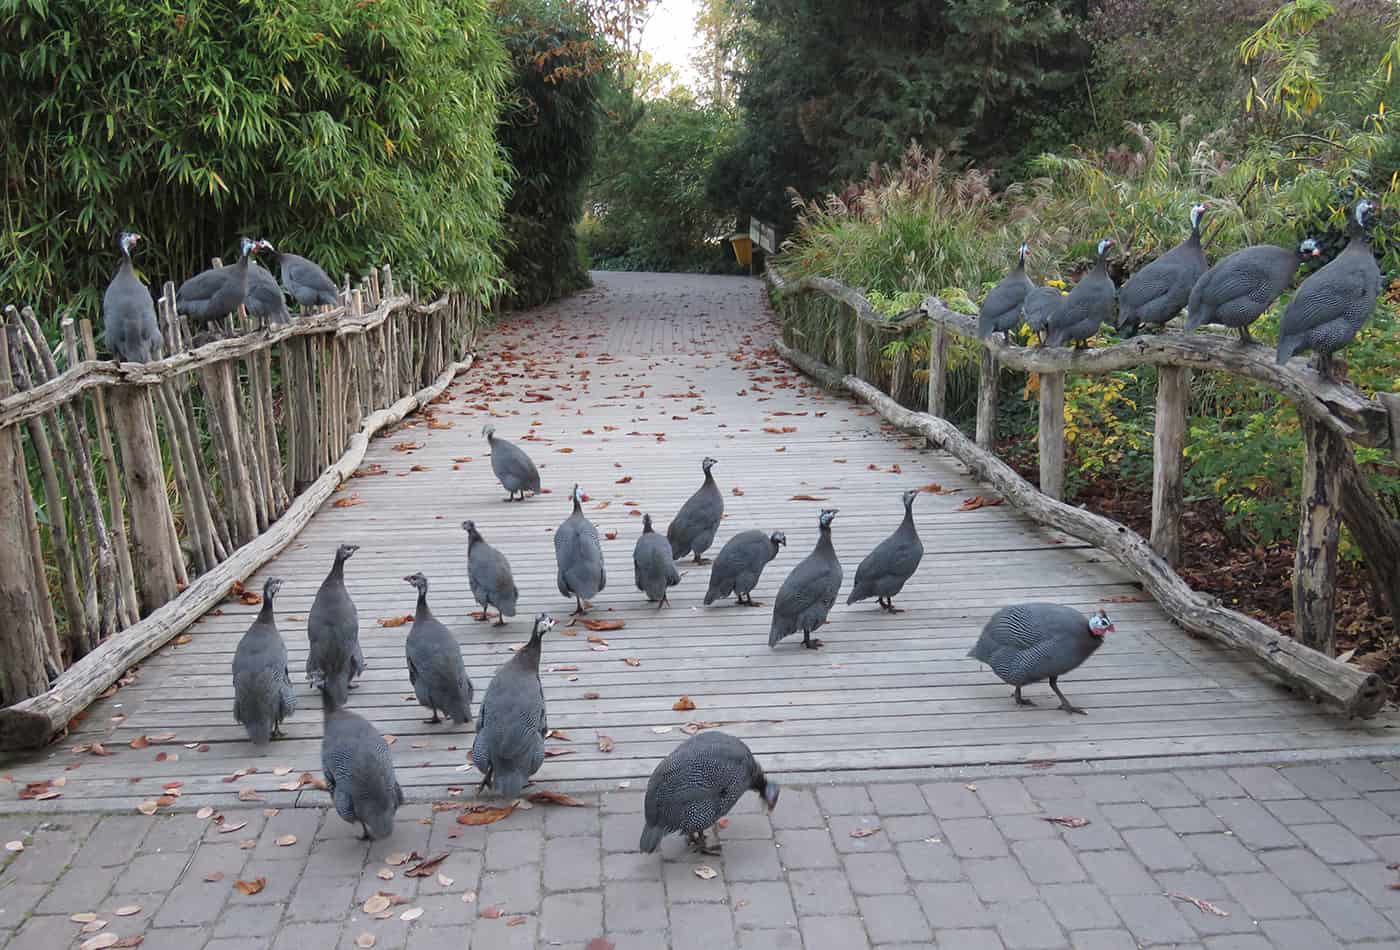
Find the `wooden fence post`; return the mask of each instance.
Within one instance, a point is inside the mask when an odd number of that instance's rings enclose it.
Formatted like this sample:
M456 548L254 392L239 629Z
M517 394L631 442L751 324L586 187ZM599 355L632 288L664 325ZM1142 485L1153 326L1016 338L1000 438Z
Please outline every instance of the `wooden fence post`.
M1184 367L1162 366L1158 368L1154 435L1152 517L1150 542L1153 549L1174 568L1180 559L1181 521L1184 509L1184 450L1188 417L1190 390L1190 370Z
M863 380L869 381L871 376L871 369L869 347L870 328L857 317L855 327L854 375Z
M116 386L111 389L111 411L117 434L130 509L133 564L143 614L147 614L171 600L177 593L175 560L178 553L172 549L172 519L156 435L151 425L148 390L137 386Z
M1335 599L1341 507L1340 502L1346 458L1350 450L1345 441L1309 416L1301 415L1305 449L1301 502L1301 520L1295 557L1293 592L1295 637L1328 656L1335 656Z
M944 417L946 412L947 339L947 328L941 321L931 320L930 327L928 393L928 414L938 417Z
M993 451L997 432L998 364L990 349L984 346L981 350L977 404L975 441L978 446L988 451Z
M1063 373L1039 373L1039 430L1038 435L1039 457L1039 490L1054 499L1062 501L1065 482L1065 424L1064 413L1065 391L1065 377Z

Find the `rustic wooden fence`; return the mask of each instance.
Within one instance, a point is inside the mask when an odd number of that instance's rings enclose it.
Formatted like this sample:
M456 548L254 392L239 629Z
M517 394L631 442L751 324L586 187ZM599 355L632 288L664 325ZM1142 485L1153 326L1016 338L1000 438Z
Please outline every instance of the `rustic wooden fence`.
M424 305L397 289L387 265L352 288L347 276L340 305L265 331L240 321L237 335L192 349L188 322L174 312L175 286L167 283L156 307L168 355L144 364L98 361L89 321L62 320L62 344L51 349L33 312L7 307L0 331L0 707L0 747L32 747L45 743L131 667L184 629L289 541L362 459L370 436L437 396L470 361L464 357L481 315L475 304L451 295Z
M1400 460L1400 396L1385 393L1374 400L1347 384L1328 381L1302 365L1277 366L1272 349L1221 335L1168 333L1089 350L1020 347L995 339L977 340L975 318L951 311L933 296L917 308L889 319L878 313L862 293L824 276L786 280L770 266L768 276L784 324L779 352L796 366L831 388L849 391L901 428L922 433L931 443L949 452L1031 517L1105 550L1132 572L1172 618L1188 630L1248 652L1289 683L1358 717L1374 715L1387 699L1380 678L1335 659L1335 602L1339 528L1343 521L1358 544L1393 617L1400 618L1400 531L1368 486L1347 443L1387 447ZM1274 391L1299 412L1306 444L1299 539L1293 581L1296 640L1192 590L1173 570L1179 556L1190 374L1195 369L1242 374ZM1102 373L1149 364L1158 368L1151 538L1146 540L1122 524L1062 502L1065 480L1065 375ZM1039 487L1033 486L995 455L999 371L1003 366L1039 375ZM945 417L949 343L955 335L980 345L975 439L969 439ZM910 334L928 325L928 390L917 392L907 346L888 368L877 359L882 341ZM839 303L847 325L835 331L803 305L812 292Z

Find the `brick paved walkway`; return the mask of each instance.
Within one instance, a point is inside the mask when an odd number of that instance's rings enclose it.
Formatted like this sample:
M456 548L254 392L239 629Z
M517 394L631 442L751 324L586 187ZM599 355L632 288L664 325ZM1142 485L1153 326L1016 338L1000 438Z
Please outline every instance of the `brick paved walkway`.
M859 784L785 788L771 820L748 795L725 828L723 857L691 856L679 838L667 838L661 855L639 855L641 788L607 792L577 808L537 804L486 827L457 824L457 811L408 806L392 839L366 846L335 815L319 808L225 811L224 827L191 814L82 816L0 818L0 840L25 842L0 873L0 945L7 950L56 950L92 939L70 916L90 912L109 923L98 934L144 937L143 950L297 950L365 946L422 950L558 947L580 950L602 936L618 949L858 950L865 947L1076 948L1083 950L1164 946L1236 950L1400 947L1400 872L1400 763L1354 760L1324 764L1093 775L1043 774L962 782ZM428 877L407 877L409 863L388 864L410 852L448 858ZM379 920L362 907L378 891L403 899ZM254 896L238 892L237 880L265 882ZM1088 819L1078 828L1047 822L1045 817ZM708 880L694 873L703 863L718 873Z

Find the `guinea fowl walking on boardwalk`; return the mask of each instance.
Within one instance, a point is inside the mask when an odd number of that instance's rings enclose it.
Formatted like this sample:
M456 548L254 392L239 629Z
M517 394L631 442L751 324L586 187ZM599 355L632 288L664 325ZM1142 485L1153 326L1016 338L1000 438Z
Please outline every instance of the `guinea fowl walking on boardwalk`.
M1337 257L1304 280L1290 301L1281 320L1276 357L1280 365L1297 353L1311 349L1317 356L1318 371L1325 378L1332 378L1331 355L1350 343L1372 315L1381 288L1381 274L1368 240L1366 226L1374 205L1363 199L1357 203L1349 228L1349 242Z
M1092 269L1082 277L1061 305L1050 318L1046 344L1053 347L1069 344L1082 344L1095 335L1103 324L1113 321L1116 289L1107 267L1107 252L1116 243L1110 238L1099 240L1096 261Z
M233 714L236 721L244 725L254 745L266 745L273 737L281 736L280 725L296 709L296 698L291 684L285 643L276 626L274 611L274 599L282 584L280 578L268 578L264 586L261 609L254 622L238 643L232 665L235 694Z
M248 290L249 258L256 242L244 236L240 241L240 258L236 263L206 270L186 280L178 289L176 299L177 311L201 322L221 321L238 310L245 300Z
M540 476L534 463L524 451L512 443L496 437L494 426L486 425L482 430L491 448L491 465L495 475L508 492L507 501L514 501L517 491L523 501L527 490L538 495L541 490Z
M291 319L282 289L271 273L260 265L256 260L250 259L248 267L248 287L244 302L245 309L251 315L258 318L265 328L289 323ZM273 245L264 239L255 242L254 251L273 250Z
M678 560L693 551L696 565L709 564L708 560L702 558L703 553L710 547L722 519L724 506L723 498L712 475L712 468L718 461L707 456L701 462L704 479L701 486L685 503L668 526L667 535L673 559Z
M780 547L787 545L784 532L773 532L770 536L759 530L749 530L737 534L728 541L714 560L708 588L703 604L709 605L719 598L736 593L736 605L754 607L763 605L753 602L751 594L767 564L776 556Z
M539 672L543 635L556 624L546 613L536 617L529 642L498 669L489 686L481 706L476 737L471 750L471 761L483 776L477 794L488 788L507 799L517 796L544 761L544 740L548 731L545 704Z
M1319 256L1320 252L1315 241L1310 238L1302 241L1296 250L1270 245L1257 245L1244 248L1226 257L1207 270L1193 287L1188 302L1188 317L1184 328L1190 332L1206 324L1217 324L1238 330L1243 343L1253 342L1247 327L1271 307L1292 282L1299 267L1305 260Z
M1023 304L1028 294L1034 289L1034 285L1025 272L1026 257L1029 249L1027 243L1022 243L1018 250L1018 262L1016 268L1008 274L988 293L979 310L978 337L985 338L996 332L1008 333L1020 323Z
M360 716L340 707L328 691L321 690L324 719L321 752L323 775L338 815L347 822L361 824L363 832L361 839L383 839L391 834L397 808L404 803L405 797L397 780L388 744L377 728Z
M364 671L365 664L358 634L358 611L344 583L344 564L359 549L358 545L342 544L337 548L333 565L317 591L308 618L309 647L305 673L314 688L328 690L337 706L346 704L352 681Z
M440 723L439 711L453 720L454 724L470 723L473 686L466 672L459 647L448 629L432 615L427 603L428 579L420 572L403 578L418 590L418 596L414 620L405 645L409 677L419 704L432 711L432 717L425 722L432 724Z
M480 620L489 620L489 607L495 606L499 612L496 626L504 625L506 616L515 616L518 594L509 563L504 554L485 541L473 521L468 520L461 523L468 536L468 575L469 585L474 598L482 609Z
M654 531L651 516L643 514L643 531L634 548L634 568L636 587L647 595L649 601L658 603L658 609L668 603L667 589L680 583L680 575L675 565L668 542Z
M902 495L905 512L903 521L891 535L879 543L861 563L856 572L853 587L847 601L848 605L876 596L882 609L894 613L901 612L892 604L892 598L900 593L921 562L924 552L912 515L912 504L919 494L919 490L907 490Z
M1118 327L1120 333L1131 335L1143 327L1164 325L1178 314L1187 304L1193 287L1207 269L1208 263L1201 245L1200 221L1208 206L1199 202L1191 207L1190 218L1191 231L1186 239L1133 274L1118 292Z
M606 574L601 545L596 527L583 515L582 508L583 492L576 483L573 490L573 512L555 531L554 540L557 568L557 586L562 596L576 598L576 608L572 615L576 616L586 612L591 605L589 601L606 587Z
M153 298L148 288L135 274L131 250L142 237L134 232L122 232L118 242L123 256L120 266L105 290L102 307L104 343L117 362L147 362L158 357L163 343L163 338L158 326Z
M685 833L694 848L707 853L718 853L720 849L717 824L748 790L759 793L769 813L776 806L780 787L768 779L745 743L723 732L711 729L698 733L679 745L654 770L648 782L644 803L644 826L639 847L644 854L654 852L667 832ZM714 828L714 844L707 842L707 832Z
M795 567L782 584L775 599L769 637L769 647L774 647L781 639L801 631L803 635L803 646L810 649L820 649L822 641L812 639L810 635L825 623L831 607L835 604L843 577L842 570L831 540L831 523L838 509L824 509L819 516L819 539L812 553Z
M1015 687L1014 700L1021 706L1035 705L1020 694L1023 686L1046 680L1061 702L1059 708L1067 712L1083 714L1084 710L1070 704L1058 687L1057 678L1078 667L1101 646L1106 635L1115 629L1105 611L1099 610L1091 619L1070 607L1048 603L1028 603L1001 608L988 622L968 656L984 662L1005 682Z

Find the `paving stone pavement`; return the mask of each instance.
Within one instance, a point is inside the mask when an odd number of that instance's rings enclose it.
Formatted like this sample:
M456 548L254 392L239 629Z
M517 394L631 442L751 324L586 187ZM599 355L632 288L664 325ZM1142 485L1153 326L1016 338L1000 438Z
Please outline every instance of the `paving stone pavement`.
M746 796L723 830L723 856L691 855L677 836L666 839L661 854L638 854L643 790L631 787L583 797L582 807L537 804L484 827L459 825L457 803L404 807L389 841L360 843L354 829L323 808L225 810L222 822L188 813L92 815L0 817L0 841L24 843L0 868L0 946L7 950L60 950L105 934L142 939L142 950L313 950L370 946L390 950L487 950L534 947L631 950L850 950L915 947L1110 950L1150 947L1244 950L1400 946L1400 762L1349 762L1086 775L1046 773L986 780L787 786L770 818L754 795ZM407 876L414 854L447 857L427 876ZM363 904L378 893L393 895L395 905L377 918ZM84 934L85 912L107 924ZM238 890L240 880L262 884L253 895Z

